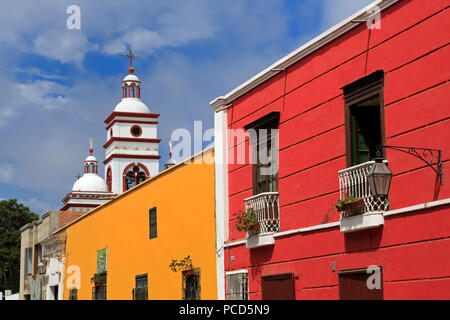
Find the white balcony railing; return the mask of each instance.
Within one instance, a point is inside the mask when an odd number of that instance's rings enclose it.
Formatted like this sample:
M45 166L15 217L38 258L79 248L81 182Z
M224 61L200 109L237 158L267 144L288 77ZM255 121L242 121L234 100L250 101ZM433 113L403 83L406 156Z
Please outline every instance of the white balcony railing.
M260 227L248 235L251 236L256 234L260 234L273 233L278 232L280 227L279 214L279 196L278 192L264 192L251 197L244 199L246 211L251 207L257 216Z
M362 207L348 210L341 213L341 218L345 218L357 215L362 215L368 213L388 211L389 201L388 196L384 199L378 198L371 196L369 185L367 181L367 177L375 161L370 161L339 171L340 200L350 196L364 199L364 206ZM387 165L388 161L383 160Z

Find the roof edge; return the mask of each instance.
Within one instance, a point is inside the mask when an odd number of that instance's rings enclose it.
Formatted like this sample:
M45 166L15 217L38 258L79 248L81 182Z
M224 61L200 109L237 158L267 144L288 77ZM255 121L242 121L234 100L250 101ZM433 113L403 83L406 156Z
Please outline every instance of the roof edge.
M64 226L56 230L51 234L55 235L60 232L63 231L80 220L92 214L96 213L99 209L112 203L129 193L134 191L138 189L144 185L150 182L183 165L188 164L198 157L213 151L214 147L213 145L204 149L180 162L173 166L163 170L154 176L146 180L132 188L120 194L114 198L98 206L77 218L71 222Z

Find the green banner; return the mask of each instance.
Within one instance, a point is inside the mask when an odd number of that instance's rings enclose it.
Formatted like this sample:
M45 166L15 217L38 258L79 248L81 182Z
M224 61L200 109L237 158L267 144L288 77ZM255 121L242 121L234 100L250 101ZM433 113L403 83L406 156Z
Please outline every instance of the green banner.
M107 250L105 247L104 249L98 250L97 253L97 273L99 273L106 272L107 268Z

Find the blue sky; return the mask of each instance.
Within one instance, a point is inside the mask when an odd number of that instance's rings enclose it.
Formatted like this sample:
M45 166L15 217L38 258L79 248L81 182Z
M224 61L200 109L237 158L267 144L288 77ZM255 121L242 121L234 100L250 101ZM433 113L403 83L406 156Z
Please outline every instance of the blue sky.
M168 156L168 141L173 130L184 127L192 132L194 119L203 121L204 130L213 126L213 115L209 102L219 95L223 95L295 49L372 1L368 0L213 0L149 0L145 1L65 0L1 0L0 5L0 149L0 199L17 198L39 214L62 207L61 199L71 190L76 174L82 172L82 163L88 152L90 136L94 138L94 154L101 163L104 159L104 151L101 146L106 142L104 119L110 114L121 98L121 80L127 73L128 62L122 55L130 45L140 56L134 64L136 73L142 81L142 98L152 112L161 114L159 126L161 169ZM74 4L81 8L81 30L66 29L67 7ZM103 177L103 166L98 170Z

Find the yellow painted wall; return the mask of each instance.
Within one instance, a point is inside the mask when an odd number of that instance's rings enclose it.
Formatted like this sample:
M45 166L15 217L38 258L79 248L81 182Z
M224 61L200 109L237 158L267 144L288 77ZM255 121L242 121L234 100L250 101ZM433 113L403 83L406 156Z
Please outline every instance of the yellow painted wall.
M168 268L173 258L180 260L190 254L194 268L200 268L201 299L217 299L216 262L215 250L214 167L212 163L213 151L209 149L205 156L209 157L209 164L182 164L172 168L145 182L114 200L94 210L90 214L71 225L67 229L66 256L66 266L75 265L80 266L81 276L81 287L78 291L78 299L92 300L92 284L90 280L96 271L97 250L107 247L107 299L131 299L136 275L148 273L148 299L182 299L182 272L173 272ZM157 238L149 240L149 210L153 207L157 207ZM64 299L68 299L69 291L67 285L64 285ZM67 273L63 279L67 280Z

